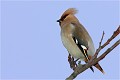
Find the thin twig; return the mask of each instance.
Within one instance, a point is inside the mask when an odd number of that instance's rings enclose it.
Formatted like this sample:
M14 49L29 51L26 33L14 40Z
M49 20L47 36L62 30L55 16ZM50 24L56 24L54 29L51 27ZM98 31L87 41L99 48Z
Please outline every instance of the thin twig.
M115 30L113 34L107 41L107 42L102 45L101 48L103 48L111 42L120 32L120 24L116 31Z
M99 47L96 51L95 55L94 56L91 60L95 59L96 57L97 59L97 56L101 49L102 49L101 46L104 35L105 34L103 30L103 33L101 39L99 43Z
M109 53L116 47L120 44L120 38L116 43L109 48L99 57L98 56L98 60L103 60L101 59L105 58L105 56Z
M92 59L95 59L96 58L98 54L101 50L102 49L110 43L120 32L120 26L119 26L116 31L114 31L113 35L101 46L102 41L104 36L104 32L101 39L101 40L99 44L99 48L96 50L95 54Z
M104 30L102 36L100 43L99 41L99 47L101 47L102 42L105 32L104 34Z

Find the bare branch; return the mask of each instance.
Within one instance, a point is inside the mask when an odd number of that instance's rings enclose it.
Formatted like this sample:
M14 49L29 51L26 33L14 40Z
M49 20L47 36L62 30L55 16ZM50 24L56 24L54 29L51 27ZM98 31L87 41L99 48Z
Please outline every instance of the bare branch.
M119 26L116 31L114 31L113 35L101 46L102 41L104 36L104 31L101 39L101 40L99 44L99 48L97 49L95 54L93 58L91 59L95 59L100 51L102 49L110 43L120 32L120 26Z
M120 44L120 38L116 43L109 48L99 57L98 56L98 60L101 60L102 59L109 53L116 47Z
M105 32L104 34L104 30L102 36L100 43L99 41L99 48L97 49L95 54L91 60L95 59L102 48L101 47L102 42Z
M77 77L77 75L81 73L93 65L97 63L104 58L105 58L106 55L111 52L114 48L120 44L120 38L116 43L109 48L99 57L95 59L93 60L95 61L89 62L81 67L77 66L74 71L66 80L72 80Z
M105 32L104 34L104 30L102 36L100 43L99 41L99 47L101 47L102 42Z
M102 49L110 43L120 32L120 25L116 31L115 30L112 36L101 46L102 41L104 36L104 32L103 32L101 40L99 44L99 48L96 50L95 54L90 61L86 64L81 66L77 66L74 70L74 72L67 78L65 79L68 80L72 80L78 76L76 75L78 75L90 67L94 65L104 58L106 58L104 57L108 54L116 47L120 44L120 39L116 42L109 48L100 56L97 58L98 53L102 50L100 49Z
M107 41L107 42L102 45L101 48L103 48L111 42L120 32L120 24L116 31L115 30L113 34Z

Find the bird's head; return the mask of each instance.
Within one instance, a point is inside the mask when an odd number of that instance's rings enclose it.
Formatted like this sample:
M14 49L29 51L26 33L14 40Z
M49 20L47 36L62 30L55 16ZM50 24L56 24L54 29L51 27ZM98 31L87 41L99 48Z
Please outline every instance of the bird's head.
M62 23L68 23L68 21L72 20L74 20L69 18L73 18L74 14L78 13L76 12L78 11L74 8L70 8L68 9L64 12L59 20L56 21L59 22L59 23L61 27Z

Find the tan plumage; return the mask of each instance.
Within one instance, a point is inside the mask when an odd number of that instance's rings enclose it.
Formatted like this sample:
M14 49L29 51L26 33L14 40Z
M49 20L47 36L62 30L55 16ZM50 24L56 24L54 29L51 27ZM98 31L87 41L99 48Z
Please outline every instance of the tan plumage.
M92 39L91 38L87 31L79 21L79 20L73 15L77 13L77 10L74 8L70 8L68 9L63 13L61 17L57 22L59 22L59 24L61 28L61 34L62 42L65 47L71 55L75 58L79 58L84 61L87 62L88 62L89 58L90 60L93 55L94 55L95 51ZM95 67L99 69L103 74L104 72L100 65L98 64L96 64Z
M62 20L65 16L72 14L70 15L73 15L77 13L77 10L74 8L70 8L64 12L61 17Z

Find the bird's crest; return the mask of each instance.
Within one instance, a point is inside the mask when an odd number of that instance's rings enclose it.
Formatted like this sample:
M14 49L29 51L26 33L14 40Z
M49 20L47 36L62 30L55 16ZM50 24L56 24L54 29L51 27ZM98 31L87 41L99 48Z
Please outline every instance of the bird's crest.
M76 14L78 11L74 8L70 8L66 10L61 17L61 20L65 19L67 16L71 14L72 15Z

